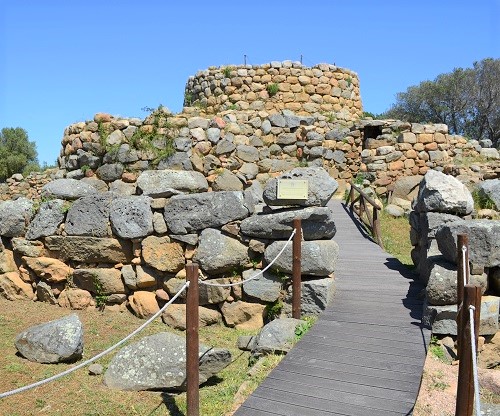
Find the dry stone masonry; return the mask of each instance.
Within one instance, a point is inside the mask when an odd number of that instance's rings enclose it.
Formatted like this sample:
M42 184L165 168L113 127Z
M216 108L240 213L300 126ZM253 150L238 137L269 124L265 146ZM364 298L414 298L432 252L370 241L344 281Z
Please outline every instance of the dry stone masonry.
M413 210L410 214L411 238L414 248L412 255L421 279L426 285L426 300L424 308L424 321L432 325L433 334L456 335L457 291L457 267L459 260L457 256L457 234L468 234L469 241L470 283L480 286L484 295L490 285L494 286L489 293L497 293L493 281L500 268L500 221L485 219L471 219L474 207L472 195L465 185L453 177L430 169L421 181L418 194L413 204ZM498 330L499 304L500 297L495 296L482 296L480 331L480 335L494 335Z

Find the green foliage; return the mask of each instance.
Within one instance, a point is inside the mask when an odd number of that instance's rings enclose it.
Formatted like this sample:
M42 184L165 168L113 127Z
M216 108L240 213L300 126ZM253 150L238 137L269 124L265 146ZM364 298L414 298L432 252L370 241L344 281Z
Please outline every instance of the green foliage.
M474 204L476 209L496 209L496 206L494 202L488 195L481 191L477 189L475 189L472 193L473 201L474 199Z
M277 83L267 84L267 91L270 97L272 97L278 93L279 89L279 85Z
M442 74L432 81L424 81L416 86L411 86L404 92L397 94L396 103L384 114L384 118L395 118L413 122L425 122L444 123L449 126L450 133L464 135L476 139L489 139L498 144L500 133L500 59L489 58L474 63L472 68L455 68L452 72Z
M138 150L152 152L154 156L153 165L157 164L162 160L167 158L175 153L174 140L174 135L172 134L173 126L168 120L169 114L165 107L161 105L156 109L148 107L143 108L151 113L147 118L151 127L143 126L136 130L130 139L130 146Z
M86 165L84 165L80 167L80 169L84 175L88 170L92 169L89 167L91 166Z
M100 144L104 152L108 150L107 138L111 132L110 127L103 122L99 120L97 124L98 124L97 128L97 132L99 136Z
M283 308L283 303L281 299L278 299L272 303L267 304L265 308L265 312L266 318L270 321L275 319L279 317Z
M230 110L237 110L238 108L239 107L235 104L231 104L227 106L227 109Z
M229 78L230 78L231 74L231 72L233 69L233 67L229 66L223 68L223 73L224 77Z
M193 101L192 102L193 98L191 93L186 92L185 94L184 101L184 105L189 106L191 106Z
M95 297L96 305L99 309L103 309L108 299L108 296L104 294L103 289L102 283L99 280L97 275L92 275L93 280L93 284L95 292Z
M295 329L295 340L298 341L305 335L313 325L316 319L315 317L307 316L303 318L302 319L303 322L298 325Z
M352 78L349 76L346 80L348 87L350 87L352 83Z
M435 336L432 336L431 338L429 350L432 355L433 356L440 361L445 362L447 361L446 358L445 354L439 341Z
M14 174L19 173L26 175L33 171L40 171L37 159L37 152L35 142L30 142L26 130L18 127L16 128L3 128L0 132L0 181L4 181Z

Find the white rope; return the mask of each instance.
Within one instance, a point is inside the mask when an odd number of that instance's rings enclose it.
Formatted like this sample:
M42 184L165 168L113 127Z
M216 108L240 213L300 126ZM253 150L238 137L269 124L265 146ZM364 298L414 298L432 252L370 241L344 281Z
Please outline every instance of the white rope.
M463 281L464 287L465 287L467 283L467 279L469 270L469 265L467 261L466 260L466 256L467 248L464 244L462 247L462 255L463 275Z
M146 327L162 313L163 313L168 306L179 297L182 292L189 286L189 282L186 282L180 290L157 312L139 327L130 334L117 343L90 359L60 373L43 380L34 383L20 388L2 393L0 393L0 399L35 388L60 378L73 372L97 360L115 349L143 330Z
M222 287L230 287L234 286L241 285L254 279L261 275L269 269L276 261L282 254L286 248L288 243L291 241L296 232L295 228L281 250L277 255L266 267L249 278L248 279L237 282L225 284L211 283L204 280L199 280L199 283L207 286ZM200 270L200 273L203 277L203 272L202 274Z
M471 341L472 361L473 367L474 385L475 407L477 416L481 416L480 403L480 397L478 376L477 361L477 356L475 340L475 330L474 315L475 307L472 305L469 306L470 322Z

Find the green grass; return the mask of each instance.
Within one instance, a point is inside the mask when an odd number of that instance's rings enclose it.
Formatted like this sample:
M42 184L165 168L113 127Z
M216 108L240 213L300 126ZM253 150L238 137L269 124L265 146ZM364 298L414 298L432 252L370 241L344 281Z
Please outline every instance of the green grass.
M383 210L382 211L380 216L382 239L385 250L398 259L401 263L410 268L414 267L411 257L412 246L410 240L410 226L408 218L404 217L392 217Z

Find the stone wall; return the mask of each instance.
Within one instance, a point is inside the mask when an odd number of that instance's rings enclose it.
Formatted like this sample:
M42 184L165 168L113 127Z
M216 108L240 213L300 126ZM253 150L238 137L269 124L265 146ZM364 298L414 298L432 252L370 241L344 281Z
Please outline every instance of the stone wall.
M350 70L327 64L320 64L310 68L297 62L285 61L256 66L233 66L211 67L188 79L185 90L184 106L197 105L211 115L232 108L240 110L279 111L286 109L302 114L322 113L339 120L351 121L359 118L362 114L358 75Z
M500 266L500 241L498 237L500 230L500 221L484 219L475 220L471 219L474 207L472 195L465 185L455 178L431 169L424 177L419 186L418 194L413 205L414 210L410 214L411 231L410 236L413 246L412 257L420 278L426 285L426 299L424 307L424 321L432 325L433 334L456 335L457 291L457 284L464 284L457 281L457 266L460 262L457 256L457 234L467 234L469 242L470 283L481 286L483 294L489 294L482 297L480 335L492 335L498 331L499 306L500 298L496 281Z
M337 188L337 184L322 168L299 168L289 174L309 181L309 198L302 202L284 201L294 209L279 209L283 202L276 197L276 183L271 180L264 190L256 183L246 191L208 191L208 182L200 172L173 170L147 170L110 192L103 181L96 178L56 179L43 186L41 204L23 197L0 203L0 295L11 300L38 300L74 309L82 309L95 306L119 309L129 308L139 317L149 317L183 286L186 275L185 266L193 261L200 265L202 278L217 284L236 282L254 275L277 256L293 229L293 218L302 218L304 230L302 252L303 294L309 301L304 303L304 314L318 314L333 296L333 275L338 247L331 239L336 231L330 208L324 207ZM224 288L204 285L200 287L200 314L205 325L223 321L228 325L243 328L261 327L267 315L290 311L289 277L292 272L292 248L290 243L271 271L240 286ZM185 324L185 307L182 302L174 305L163 316L164 322L181 329ZM261 204L263 197L268 207Z

